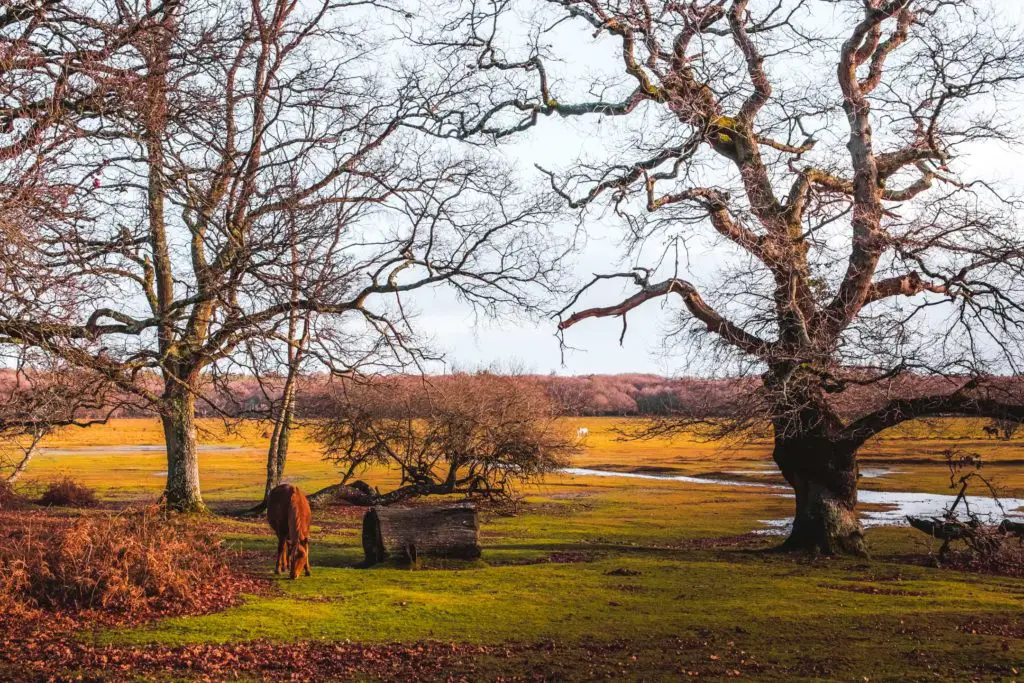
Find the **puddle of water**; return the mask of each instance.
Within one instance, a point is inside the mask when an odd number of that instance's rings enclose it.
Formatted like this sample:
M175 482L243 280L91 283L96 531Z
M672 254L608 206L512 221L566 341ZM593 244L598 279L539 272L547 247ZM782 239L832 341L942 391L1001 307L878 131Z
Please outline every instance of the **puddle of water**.
M891 474L898 474L902 472L886 468L860 468L860 478L869 479L879 478ZM758 476L778 474L778 470L773 467L767 467L763 469L735 470L727 470L725 473L740 476Z
M113 445L109 446L86 446L68 449L56 448L40 448L38 453L50 455L83 455L101 453L129 453L152 452L165 452L166 447L162 445ZM232 445L202 444L197 447L198 452L261 450L255 447Z
M706 478L681 475L662 475L627 472L620 472L582 468L565 468L559 471L564 474L584 476L613 477L635 478L640 479L668 481L675 481L702 484L715 484L728 486L775 489L784 488L776 485L722 479Z
M939 516L954 502L956 496L941 494L860 490L858 494L858 502L867 504L888 506L884 510L860 511L860 517L864 527L887 526L907 526L906 516L924 517ZM644 474L577 468L567 468L562 473L590 476L620 477L692 483L762 488L777 491L789 488L776 485L686 476ZM1004 498L1000 500L1002 507L992 498L980 496L968 496L967 501L971 510L983 520L997 522L1007 518L1017 521L1024 521L1024 499ZM763 534L780 535L788 533L793 518L775 520L759 520L766 528L754 532ZM774 494L791 499L792 494Z
M860 468L859 473L861 478L869 479L878 478L891 474L896 474L900 473L899 471L886 468Z

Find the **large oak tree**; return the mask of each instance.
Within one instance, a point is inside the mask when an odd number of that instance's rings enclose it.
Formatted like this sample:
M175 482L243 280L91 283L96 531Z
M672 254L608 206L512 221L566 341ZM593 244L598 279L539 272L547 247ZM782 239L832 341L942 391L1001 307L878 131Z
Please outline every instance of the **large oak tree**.
M590 221L605 213L623 218L636 268L598 274L566 308L558 326L563 331L589 318L621 317L648 301L666 298L684 309L669 346L706 349L730 368L756 372L763 379L744 422L768 421L774 433L774 459L796 494L795 522L786 547L864 553L863 534L856 515L858 450L867 440L905 421L926 416L969 415L1021 420L1024 409L1008 383L991 375L1018 371L1024 326L1024 252L1011 193L971 175L970 153L993 154L1019 131L1014 98L1024 77L1024 43L1006 4L981 0L693 0L662 2L653 0L502 0L466 3L447 10L444 32L427 38L445 64L467 64L458 94L435 102L422 124L439 136L510 141L551 119L604 120L604 130L579 162L546 171L553 191ZM696 268L690 277L682 259L670 264L673 247L709 250L718 269ZM634 287L625 299L591 307L584 303L608 291L609 280Z

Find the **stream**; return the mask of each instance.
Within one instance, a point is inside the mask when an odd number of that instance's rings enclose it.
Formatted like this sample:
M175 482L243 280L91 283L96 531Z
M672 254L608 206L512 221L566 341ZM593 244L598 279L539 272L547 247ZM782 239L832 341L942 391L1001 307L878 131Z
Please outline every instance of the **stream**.
M862 490L858 490L858 503L885 506L883 510L860 510L861 523L866 527L889 526L907 526L906 516L924 517L939 516L956 500L954 495L909 492ZM709 478L681 475L648 474L581 468L566 468L560 471L569 475L630 478L764 489L777 496L788 498L793 497L788 486L717 478ZM972 511L982 519L997 522L1007 518L1017 521L1024 521L1024 498L1001 498L999 504L992 497L978 496L967 496L967 503ZM766 527L756 532L771 535L783 535L788 533L792 517L779 519L757 520ZM887 474L887 470L872 471L872 478Z

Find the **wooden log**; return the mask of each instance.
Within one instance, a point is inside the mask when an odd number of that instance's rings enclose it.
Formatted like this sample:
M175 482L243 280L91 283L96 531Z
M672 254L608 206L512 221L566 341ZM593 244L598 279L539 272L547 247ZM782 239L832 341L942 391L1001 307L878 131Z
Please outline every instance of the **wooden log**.
M973 533L973 529L966 525L961 523L952 522L931 518L933 519L907 517L909 524L915 528L938 539L946 541L958 540L970 537Z
M375 506L365 514L363 520L362 539L365 556L364 566L369 566L391 558L401 562L413 562L421 555L461 559L477 559L481 554L479 543L479 520L476 508L471 505L460 504L428 507L389 507Z
M372 506L377 500L376 492L367 484L361 481L357 481L350 484L337 484L326 487L308 496L309 503L313 507L322 507L328 505Z
M909 524L913 527L941 540L949 541L966 539L975 535L979 527L969 524L944 520L907 517ZM1000 532L1016 536L1024 540L1024 522L1018 522L1006 518L996 527Z
M1007 519L1005 519L1000 525L999 529L1006 533L1008 533L1016 536L1019 538L1024 539L1024 522L1017 522Z

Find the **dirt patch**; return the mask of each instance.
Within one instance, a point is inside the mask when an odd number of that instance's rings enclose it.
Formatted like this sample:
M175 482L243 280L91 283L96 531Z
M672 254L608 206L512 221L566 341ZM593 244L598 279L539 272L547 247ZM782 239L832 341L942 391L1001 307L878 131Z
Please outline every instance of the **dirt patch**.
M1024 640L1024 617L1013 618L1008 617L1004 618L991 618L973 619L957 626L957 630L966 634L991 636Z
M542 561L551 563L566 564L576 563L593 562L601 558L604 554L591 551L561 551L554 552L549 555Z
M921 597L926 597L928 593L923 592L881 587L867 585L824 583L817 585L821 588L864 594L892 596Z
M523 504L520 511L536 514L542 514L556 517L567 516L594 509L594 503L588 502L583 502L576 498L572 502L560 503L543 503L545 502Z
M606 571L604 575L613 576L628 576L626 577L638 576L643 573L637 570L632 570L625 568L617 568L617 569Z
M676 549L683 550L705 550L728 549L748 549L755 550L762 549L770 545L764 536L750 533L730 536L687 539L679 543Z
M574 500L587 498L595 496L595 492L589 491L584 492L568 492L551 494L547 497L553 500Z

